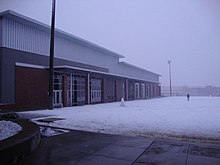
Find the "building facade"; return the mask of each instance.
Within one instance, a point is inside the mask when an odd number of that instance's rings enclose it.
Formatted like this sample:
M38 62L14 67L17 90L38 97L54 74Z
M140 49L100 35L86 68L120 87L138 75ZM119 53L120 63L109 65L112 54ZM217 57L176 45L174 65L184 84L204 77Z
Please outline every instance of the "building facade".
M57 29L56 28L55 35L54 66L54 106L69 106L120 101L122 97L126 100L145 99L160 96L160 86L159 79L160 75L132 65L125 62L121 62L124 56L82 39ZM11 109L18 110L40 109L48 107L49 57L50 31L50 27L32 19L11 11L6 11L0 14L0 110L7 110Z

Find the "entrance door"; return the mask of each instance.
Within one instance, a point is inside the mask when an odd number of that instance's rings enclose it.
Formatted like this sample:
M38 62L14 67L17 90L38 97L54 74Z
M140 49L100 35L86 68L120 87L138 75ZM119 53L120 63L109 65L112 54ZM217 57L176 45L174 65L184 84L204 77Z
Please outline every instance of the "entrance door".
M54 76L54 85L53 96L54 106L62 106L62 75L58 73L55 73Z
M101 88L101 82L103 82L99 79L94 79L93 77L90 81L90 88L91 90L90 95L91 103L97 102L101 102L102 95Z
M77 105L85 104L85 77L83 76L77 75L73 75L71 74L68 79L68 83L67 98L67 102L68 106Z

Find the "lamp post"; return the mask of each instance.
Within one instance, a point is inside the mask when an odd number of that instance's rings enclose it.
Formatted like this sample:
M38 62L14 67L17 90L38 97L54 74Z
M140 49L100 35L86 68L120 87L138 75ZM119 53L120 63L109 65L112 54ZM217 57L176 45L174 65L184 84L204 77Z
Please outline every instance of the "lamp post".
M49 68L49 99L48 97L49 103L49 109L52 110L53 110L53 92L54 76L54 37L55 21L55 6L56 0L53 0L52 3L52 11L51 26L50 43L50 51Z
M169 70L169 79L170 83L169 81L170 85L170 97L172 97L172 92L171 79L171 62L172 61L168 60Z

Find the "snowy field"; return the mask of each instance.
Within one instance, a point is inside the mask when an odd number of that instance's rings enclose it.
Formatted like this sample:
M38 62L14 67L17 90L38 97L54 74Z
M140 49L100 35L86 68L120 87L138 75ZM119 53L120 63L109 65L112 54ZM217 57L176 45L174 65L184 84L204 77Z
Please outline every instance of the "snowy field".
M167 98L162 98L146 100L131 101L125 102L125 107L120 107L120 102L101 104L72 107L50 110L45 110L26 112L22 113L22 115L29 116L43 116L65 118L65 120L56 121L50 124L52 126L77 130L84 130L88 131L115 134L137 136L171 136L199 138L209 138L220 139L220 97L191 97L189 102L185 97L171 97L173 98L165 97ZM34 118L33 121L43 125L48 125L47 123L37 122L37 118Z

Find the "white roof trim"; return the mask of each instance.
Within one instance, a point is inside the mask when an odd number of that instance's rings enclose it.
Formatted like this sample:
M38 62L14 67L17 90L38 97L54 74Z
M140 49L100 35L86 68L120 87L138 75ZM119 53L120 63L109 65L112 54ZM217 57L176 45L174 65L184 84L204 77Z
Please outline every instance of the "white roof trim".
M27 67L31 68L44 69L45 69L49 67L38 65L30 64L17 62L15 64L16 66Z

